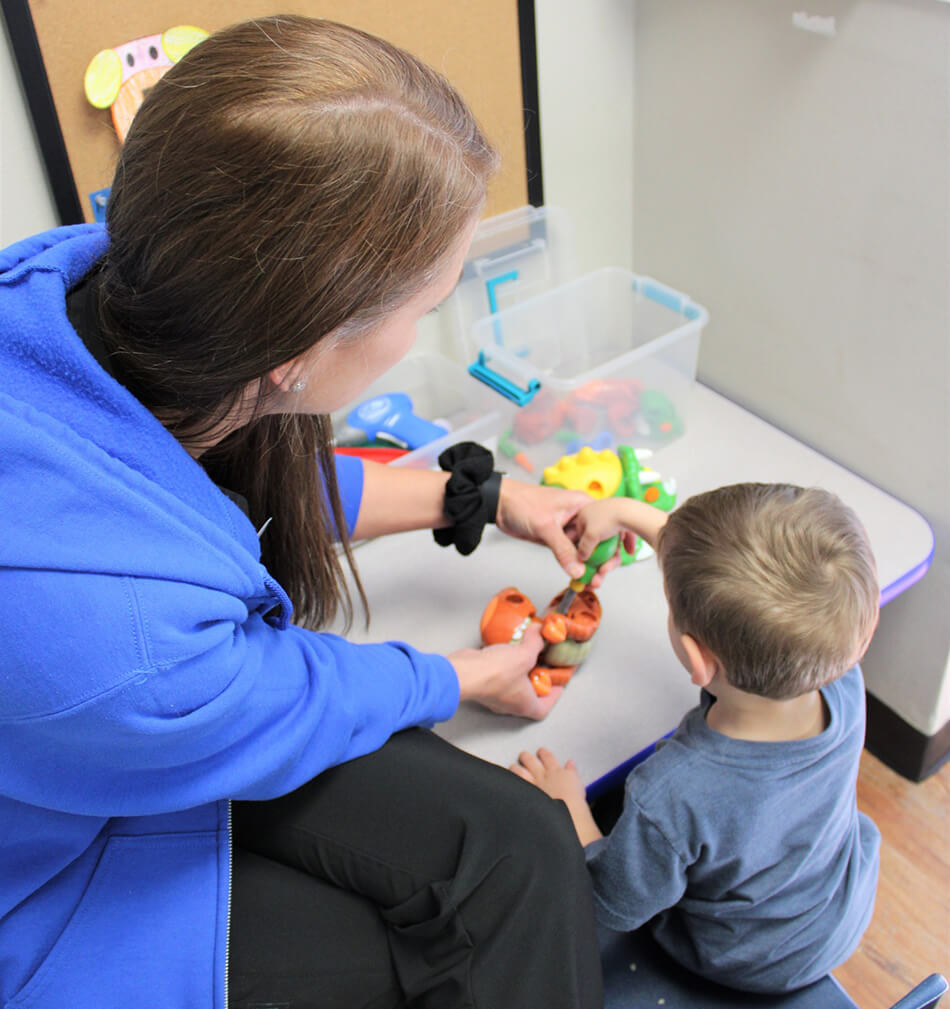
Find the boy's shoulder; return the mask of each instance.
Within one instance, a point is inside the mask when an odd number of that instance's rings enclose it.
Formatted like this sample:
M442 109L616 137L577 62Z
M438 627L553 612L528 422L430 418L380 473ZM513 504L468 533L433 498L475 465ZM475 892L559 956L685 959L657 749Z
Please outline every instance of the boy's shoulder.
M714 772L715 764L714 749L709 744L710 731L706 725L705 716L708 705L704 701L688 711L672 733L657 741L654 751L645 759L632 768L626 782L626 792L634 796L638 804L645 809L657 805L704 803L709 796L708 779Z
M839 695L847 702L853 706L859 703L863 706L865 694L865 689L863 675L860 665L856 663L845 673L821 689L822 693L828 701L829 696Z
M654 753L633 768L627 779L627 792L643 809L682 807L693 812L741 805L747 797L752 801L772 784L780 791L793 776L799 780L826 773L828 763L835 763L843 755L860 754L864 735L864 689L860 668L856 666L821 690L830 718L825 731L808 739L774 743L732 739L708 727L705 715L716 699L703 690L699 704L687 712L671 736L659 740Z

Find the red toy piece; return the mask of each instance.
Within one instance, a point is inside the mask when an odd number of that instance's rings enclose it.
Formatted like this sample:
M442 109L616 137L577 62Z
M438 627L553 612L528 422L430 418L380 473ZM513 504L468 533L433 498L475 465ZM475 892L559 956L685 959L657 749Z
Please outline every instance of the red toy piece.
M513 430L516 437L525 444L535 444L554 434L562 425L567 405L550 390L542 388L535 396L529 404L517 411L513 423Z
M565 420L572 430L583 435L590 435L596 431L599 421L598 411L593 407L575 398L566 403Z

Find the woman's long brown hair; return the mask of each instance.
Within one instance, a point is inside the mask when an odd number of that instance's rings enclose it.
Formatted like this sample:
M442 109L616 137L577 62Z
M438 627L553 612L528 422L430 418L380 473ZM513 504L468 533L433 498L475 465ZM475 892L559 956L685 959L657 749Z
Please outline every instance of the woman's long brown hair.
M497 158L461 97L442 77L401 49L347 26L293 15L246 22L215 34L195 48L158 83L138 111L118 162L107 213L110 247L100 271L100 309L106 346L117 377L187 445L212 430L241 400L270 370L325 340L358 340L430 281L468 222L479 212ZM348 625L354 612L336 547L338 537L366 608L345 529L332 460L332 431L327 416L293 415L256 418L204 453L200 460L215 481L246 496L255 525L273 518L261 540L263 561L293 599L297 622L316 628L331 621L342 604Z

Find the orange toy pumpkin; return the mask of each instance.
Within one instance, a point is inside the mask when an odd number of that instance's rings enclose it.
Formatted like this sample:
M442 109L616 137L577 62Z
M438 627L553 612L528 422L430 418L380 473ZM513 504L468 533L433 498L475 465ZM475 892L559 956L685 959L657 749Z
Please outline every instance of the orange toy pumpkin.
M483 643L487 645L520 641L531 622L541 624L541 633L547 644L539 657L539 663L528 675L538 696L546 696L553 686L562 686L567 684L577 667L589 651L589 643L601 622L602 608L595 593L589 588L582 589L571 602L566 613L557 612L557 608L563 599L566 589L552 599L543 616L539 616L531 599L511 585L495 594L486 606L479 623Z

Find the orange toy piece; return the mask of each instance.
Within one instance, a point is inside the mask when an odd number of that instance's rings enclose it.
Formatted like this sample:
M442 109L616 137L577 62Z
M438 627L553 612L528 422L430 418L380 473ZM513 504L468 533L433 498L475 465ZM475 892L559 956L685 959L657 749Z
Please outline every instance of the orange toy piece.
M480 631L483 643L487 645L520 641L532 619L537 619L536 610L532 601L515 587L509 586L495 594L486 606L480 621Z
M595 379L588 382L573 392L574 399L597 406L606 406L618 402L630 404L632 409L638 405L640 394L643 388L642 383L636 379Z
M589 643L600 624L602 616L602 607L594 591L586 587L577 594L570 604L565 615L557 611L564 597L566 589L552 599L542 619L542 635L549 643L540 656L540 663L535 669L547 672L553 686L562 686L567 684L580 664L586 657L590 649Z
M480 621L480 631L483 643L487 645L520 641L531 622L539 623L542 636L548 643L541 655L539 664L528 675L537 695L546 696L554 686L565 686L589 650L589 643L600 623L603 610L594 592L588 588L581 590L572 601L565 614L556 611L563 599L566 589L553 598L543 616L539 617L532 601L515 587L509 586L495 594L486 606Z

